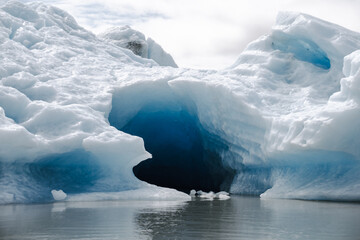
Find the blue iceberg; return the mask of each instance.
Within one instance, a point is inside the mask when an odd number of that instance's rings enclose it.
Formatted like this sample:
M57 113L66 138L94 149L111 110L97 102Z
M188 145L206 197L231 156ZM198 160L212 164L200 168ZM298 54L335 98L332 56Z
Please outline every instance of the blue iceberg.
M229 191L234 194L248 194L268 198L285 198L354 201L360 201L360 129L359 125L360 111L360 34L305 14L286 12L280 13L271 32L250 43L231 67L218 71L177 68L171 56L151 40L146 42L141 34L126 27L110 30L105 35L97 36L78 25L75 19L63 10L37 2L25 4L11 1L0 6L0 163L0 203L134 199L190 199L189 190L218 191ZM140 41L143 45L129 44L135 41Z

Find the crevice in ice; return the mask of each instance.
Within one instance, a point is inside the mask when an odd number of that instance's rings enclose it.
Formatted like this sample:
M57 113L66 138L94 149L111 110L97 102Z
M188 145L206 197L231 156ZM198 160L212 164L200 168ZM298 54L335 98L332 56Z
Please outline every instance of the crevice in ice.
M182 99L178 98L172 93L161 93L157 96L151 94L159 90L153 89L149 89L146 94L139 89L132 93L135 95L129 94L134 89L128 89L127 93L123 91L114 94L113 101L113 108L109 115L109 123L120 130L133 135L143 137L146 150L152 154L152 158L141 162L133 168L134 175L139 179L159 186L173 188L188 193L193 189L217 192L223 190L228 191L236 171L223 164L221 153L227 150L227 144L218 136L214 136L204 129L201 125L191 104ZM137 111L132 113L130 117L123 113L129 112L129 108L135 108L137 105ZM142 96L143 100L135 99L127 99L131 96L138 96ZM128 107L123 103L129 103ZM122 94L129 95L124 97ZM142 103L135 103L138 101Z
M141 56L144 51L144 46L140 43L142 42L135 41L131 41L133 42L128 42L126 46L126 48L130 49L133 53L139 56Z
M9 40L10 38L12 40L14 37L16 33L18 28L11 28L11 32L9 36Z

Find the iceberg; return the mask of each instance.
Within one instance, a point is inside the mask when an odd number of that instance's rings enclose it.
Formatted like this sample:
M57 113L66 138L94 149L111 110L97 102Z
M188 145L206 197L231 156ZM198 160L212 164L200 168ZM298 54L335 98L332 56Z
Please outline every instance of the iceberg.
M354 201L360 200L360 129L358 120L360 116L360 34L302 13L283 12L279 14L271 32L250 43L232 66L218 71L175 68L161 47L130 28L118 28L98 37L78 25L73 17L61 9L41 3L23 3L11 1L0 6L0 168L0 203L48 202L56 199L70 201L117 199L192 199L188 194L192 189L207 191L256 195L262 198L285 198ZM134 35L141 44L121 45ZM54 189L60 189L64 194L58 197Z

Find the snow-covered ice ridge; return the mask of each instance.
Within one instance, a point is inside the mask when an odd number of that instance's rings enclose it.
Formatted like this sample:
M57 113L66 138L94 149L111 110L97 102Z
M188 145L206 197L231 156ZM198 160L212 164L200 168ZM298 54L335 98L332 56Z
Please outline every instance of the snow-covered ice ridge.
M178 67L171 55L165 52L160 45L150 38L146 39L144 34L133 29L129 26L123 26L121 27L113 27L102 33L98 37L106 40L120 47L129 49L135 54L144 58L152 59L161 66L167 66Z
M95 35L78 25L72 16L60 9L40 3L24 4L11 0L0 8L0 203L52 201L52 190L64 191L61 197L70 200L123 199L190 199L187 195L172 189L157 187L139 180L132 172L141 176L149 170L161 175L161 169L142 161L151 157L176 168L181 173L194 170L196 174L183 174L182 184L173 181L174 188L181 190L190 178L200 176L204 182L202 186L228 190L232 193L259 195L264 198L282 198L344 200L360 200L360 47L360 34L301 13L280 13L270 35L264 36L249 44L232 66L222 71L188 69L159 66L155 61L137 56L130 51Z

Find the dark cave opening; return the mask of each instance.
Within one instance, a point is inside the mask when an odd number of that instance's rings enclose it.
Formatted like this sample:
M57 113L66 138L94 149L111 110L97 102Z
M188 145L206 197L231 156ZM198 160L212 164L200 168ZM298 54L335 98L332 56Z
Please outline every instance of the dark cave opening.
M228 191L236 172L229 167L225 167L219 154L219 148L222 144L210 141L210 134L203 130L196 116L190 114L186 108L177 106L159 108L150 104L140 109L135 116L128 121L124 126L117 126L117 120L116 111L112 111L109 116L109 120L110 124L127 133L138 136L143 138L146 150L152 154L152 158L145 160L133 167L134 174L139 179L158 186L173 188L183 192L188 193L193 189L207 191Z

